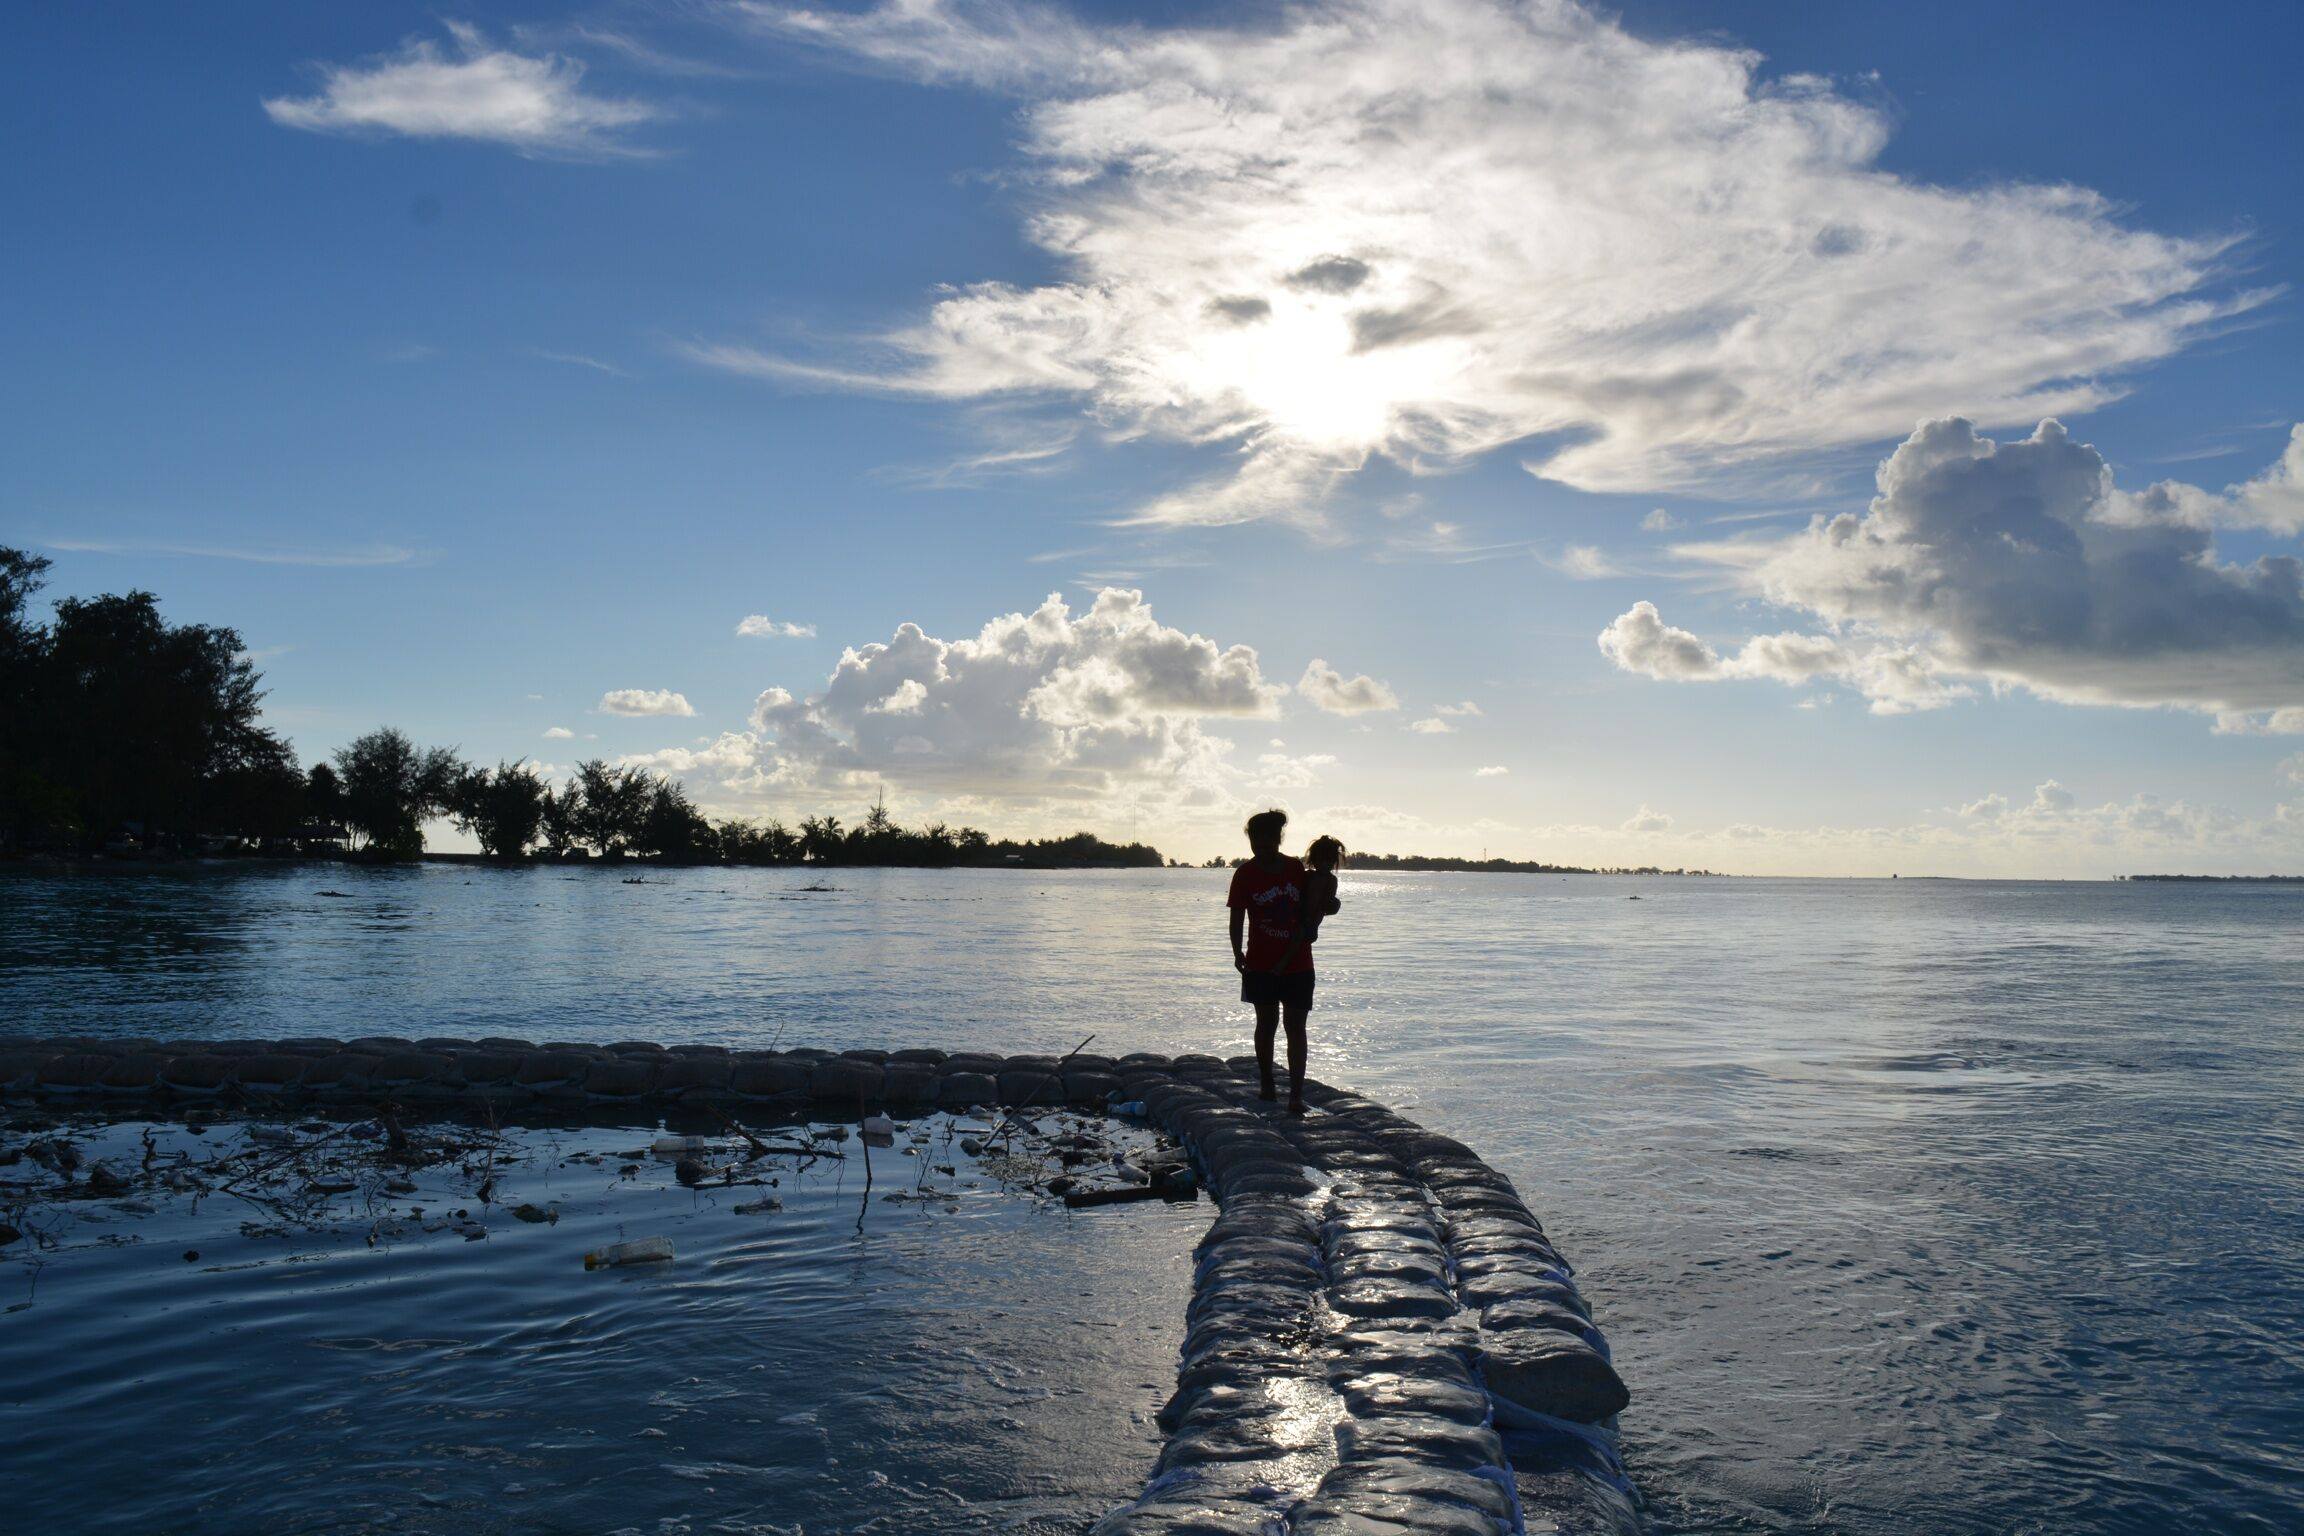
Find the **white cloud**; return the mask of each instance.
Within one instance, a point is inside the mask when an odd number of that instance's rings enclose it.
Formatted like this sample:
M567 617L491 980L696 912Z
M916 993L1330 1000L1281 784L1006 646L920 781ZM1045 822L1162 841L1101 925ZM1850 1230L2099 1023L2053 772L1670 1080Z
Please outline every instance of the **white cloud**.
M532 57L491 47L474 27L450 21L452 52L429 39L411 39L397 52L350 65L319 65L320 90L312 96L268 98L262 105L272 120L282 126L330 133L469 139L505 145L528 155L595 158L638 153L622 140L623 131L658 117L656 109L638 101L589 95L582 90L583 63L557 54Z
M575 738L575 733L568 728L560 726L553 726L546 729L542 734L544 739L551 740L571 740Z
M1058 262L1060 278L1039 286L962 282L864 356L813 362L720 342L693 349L698 361L808 383L949 397L1040 395L1076 401L1112 434L1232 449L1231 468L1139 507L1141 521L1198 525L1272 516L1313 522L1333 484L1379 457L1430 470L1531 441L1531 472L1589 490L1733 487L1806 450L1885 439L1955 399L1988 423L2082 410L2119 395L2121 373L2165 356L2262 294L2210 297L2228 243L2132 229L2103 197L2071 185L1930 185L1879 167L1890 118L1811 75L1766 76L1753 53L1706 42L1643 39L1566 0L1326 0L1229 27L1092 26L1036 4L889 2L860 12L744 6L759 26L919 80L971 83L1021 100L1024 171L1039 184L1026 234Z
M696 712L682 694L671 690L619 689L605 693L596 707L596 712L624 716L691 716Z
M1643 803L1634 814L1622 824L1622 830L1631 833L1652 833L1665 831L1673 825L1673 819L1670 815L1656 811Z
M2212 727L2213 734L2223 735L2304 735L2304 707L2286 707L2265 711L2227 711L2217 714Z
M1399 701L1393 689L1365 673L1346 679L1323 659L1313 658L1296 687L1300 696L1324 712L1345 715L1397 709Z
M2054 779L2050 779L2035 787L2032 810L2040 814L2062 814L2071 811L2076 805L2076 796Z
M2304 534L2304 423L2293 426L2281 458L2257 476L2214 493L2175 481L2160 482L2133 498L2133 515L2144 521L2176 520L2208 527L2233 527L2259 529L2289 536Z
M615 365L583 354L534 348L531 354L541 360L582 368L620 378L627 378L631 376L626 370Z
M1149 808L1169 815L1233 814L1235 788L1254 775L1227 762L1232 744L1204 729L1206 719L1269 719L1286 689L1263 678L1254 649L1216 642L1158 623L1140 592L1106 588L1083 615L1052 594L1036 611L996 617L972 638L944 641L907 622L888 641L846 650L821 691L803 698L773 687L756 700L749 732L726 734L702 753L673 748L645 759L667 771L706 774L714 788L751 806L816 806L831 792L869 796L875 786L932 798L951 815L993 808L1008 822L1035 807L1075 806L1114 813ZM1309 774L1331 760L1312 756L1260 763L1265 773Z
M1680 520L1664 508L1658 507L1653 509L1643 516L1639 524L1641 531L1653 533L1669 532L1681 526Z
M1509 774L1509 768L1502 765L1491 765L1480 767L1474 770L1474 776L1484 778L1505 776Z
M1321 770L1334 765L1338 759L1328 754L1310 754L1292 757L1284 753L1270 753L1259 756L1257 772L1252 776L1259 787L1276 790L1309 788L1318 782Z
M1408 729L1416 733L1430 735L1451 734L1455 733L1456 728L1445 719L1435 716L1412 722Z
M1935 708L1973 693L1975 680L2068 703L2182 707L2216 715L2216 731L2233 735L2304 731L2304 562L2283 554L2242 566L2219 561L2205 525L2169 511L2165 486L2146 499L2119 494L2102 457L2049 420L2025 440L2000 445L1961 419L1925 422L1882 464L1869 512L1818 520L1792 536L1679 546L1679 553L1733 573L1743 585L1780 606L1807 611L1830 633L1758 635L1726 657L1690 631L1666 624L1653 603L1641 601L1602 631L1599 648L1620 668L1671 682L1767 677L1790 685L1827 677L1859 689L1883 715Z
M1575 580L1596 580L1628 574L1597 546L1568 544L1557 558L1543 559L1546 565Z
M1453 704L1443 704L1435 706L1434 714L1445 717L1479 717L1484 713L1479 705L1472 701L1467 700Z
M740 619L735 631L738 636L768 638L814 638L818 634L815 625L775 620L766 615L752 614Z

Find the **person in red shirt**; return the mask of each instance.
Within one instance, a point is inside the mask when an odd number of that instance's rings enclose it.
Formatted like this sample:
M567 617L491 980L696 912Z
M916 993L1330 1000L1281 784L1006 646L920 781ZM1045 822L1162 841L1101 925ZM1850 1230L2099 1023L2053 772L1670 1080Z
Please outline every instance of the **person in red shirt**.
M1250 817L1245 825L1253 856L1236 868L1227 899L1234 963L1241 976L1241 998L1256 1009L1255 1039L1264 1100L1276 1101L1274 1050L1276 1031L1284 1021L1287 1033L1290 1083L1289 1112L1302 1115L1308 1020L1315 980L1311 946L1297 942L1307 887L1304 865L1279 850L1287 819L1285 812L1273 808Z

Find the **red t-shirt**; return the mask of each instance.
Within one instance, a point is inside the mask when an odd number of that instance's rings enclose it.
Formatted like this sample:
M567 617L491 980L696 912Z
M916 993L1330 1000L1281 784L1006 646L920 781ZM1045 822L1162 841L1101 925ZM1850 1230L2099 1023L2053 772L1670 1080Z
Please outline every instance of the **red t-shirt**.
M1249 970L1269 972L1279 962L1297 933L1306 872L1298 859L1284 856L1273 868L1263 868L1253 859L1235 869L1226 905L1247 911L1246 963ZM1315 968L1310 944L1299 948L1287 967L1288 973L1309 972Z

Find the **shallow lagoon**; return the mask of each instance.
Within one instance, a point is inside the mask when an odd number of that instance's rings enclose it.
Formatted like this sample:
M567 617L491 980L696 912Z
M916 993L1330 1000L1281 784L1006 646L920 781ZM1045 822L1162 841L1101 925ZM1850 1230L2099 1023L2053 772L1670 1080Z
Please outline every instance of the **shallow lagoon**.
M11 1524L54 1531L480 1531L1073 1533L1138 1492L1163 1438L1150 1417L1171 1388L1192 1247L1213 1210L1155 1203L1075 1214L1004 1187L952 1145L949 1116L927 1116L880 1153L870 1199L854 1138L801 1169L782 1156L742 1169L778 1184L680 1189L666 1161L629 1155L654 1133L644 1128L513 1129L489 1166L494 1202L473 1198L474 1168L419 1170L413 1189L381 1195L374 1182L287 1220L271 1202L140 1188L134 1198L43 1203L38 1267L10 1255L8 1311L0 1320L0 1419ZM198 1137L174 1122L71 1131L87 1158L136 1169L147 1129L160 1165L229 1150L246 1132L229 1121ZM670 1237L674 1262L587 1273L582 1255L623 1239Z
M2304 1496L2304 1065L2304 890L2292 887L1570 879L1380 874L1347 878L1345 911L1323 935L1314 1066L1472 1144L1516 1182L1572 1259L1634 1392L1624 1451L1666 1531L2289 1531ZM833 872L834 892L805 894L800 871L626 871L433 867L389 873L330 868L0 876L0 1005L18 1030L168 1035L440 1034L1061 1051L1095 1030L1098 1050L1242 1050L1248 1037L1223 951L1220 873ZM1163 1384L1180 1331L1181 1290L1145 1315Z

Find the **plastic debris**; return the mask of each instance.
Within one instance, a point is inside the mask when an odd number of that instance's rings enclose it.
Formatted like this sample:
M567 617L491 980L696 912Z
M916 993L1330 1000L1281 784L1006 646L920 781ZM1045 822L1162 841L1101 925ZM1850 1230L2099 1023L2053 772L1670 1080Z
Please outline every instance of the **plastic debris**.
M875 1114L866 1117L862 1122L861 1130L864 1142L867 1146L893 1147L896 1129L894 1121L885 1114Z
M655 1140L650 1149L654 1155L667 1158L678 1158L703 1152L709 1149L711 1144L708 1138L696 1135L666 1135Z
M651 1263L670 1262L674 1259L673 1245L669 1237L655 1237L610 1245L587 1253L584 1257L584 1265L587 1271Z

